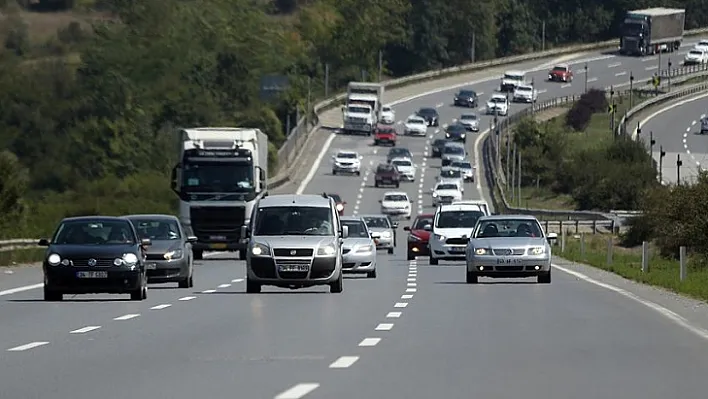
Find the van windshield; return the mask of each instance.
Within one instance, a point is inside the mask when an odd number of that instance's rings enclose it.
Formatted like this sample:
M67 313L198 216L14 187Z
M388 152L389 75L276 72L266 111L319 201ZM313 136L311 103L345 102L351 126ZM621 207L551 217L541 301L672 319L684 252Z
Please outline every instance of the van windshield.
M326 236L333 236L334 232L330 208L326 207L314 207L293 206L289 207L267 207L258 209L255 228L253 234L256 236L276 236L299 235Z

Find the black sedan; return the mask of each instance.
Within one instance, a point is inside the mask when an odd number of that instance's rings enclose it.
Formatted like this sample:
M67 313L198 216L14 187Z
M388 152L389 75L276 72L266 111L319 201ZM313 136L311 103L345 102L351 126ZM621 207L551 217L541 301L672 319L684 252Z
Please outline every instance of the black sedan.
M477 108L478 104L478 97L476 92L472 90L460 90L454 97L454 106L473 107Z
M449 142L449 140L445 139L435 139L432 144L431 147L431 158L440 158L441 156L442 151L445 145L445 144Z
M132 223L127 218L117 217L90 216L66 218L61 221L51 240L41 239L38 244L48 247L43 263L44 283L44 301L61 301L64 294L86 294L95 293L130 294L131 300L143 300L147 298L147 278L145 264L145 252L151 244L151 239L140 239Z
M420 108L416 113L416 115L424 119L429 126L439 126L439 116L437 110L433 108Z
M467 129L464 125L456 123L448 126L445 131L445 137L449 140L462 142L466 142Z

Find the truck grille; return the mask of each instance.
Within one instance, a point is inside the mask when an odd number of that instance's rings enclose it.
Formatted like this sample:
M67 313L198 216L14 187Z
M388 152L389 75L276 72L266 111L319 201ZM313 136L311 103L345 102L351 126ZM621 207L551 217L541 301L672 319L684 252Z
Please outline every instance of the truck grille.
M274 256L279 257L311 257L313 254L313 249L309 248L277 248L273 250Z
M349 117L348 120L349 122L354 123L365 123L368 121L364 118L354 117Z
M224 240L212 240L210 236L218 236L225 237L227 242L239 241L240 237L240 229L245 220L245 207L239 206L231 207L190 207L190 215L192 230L201 242L220 241Z

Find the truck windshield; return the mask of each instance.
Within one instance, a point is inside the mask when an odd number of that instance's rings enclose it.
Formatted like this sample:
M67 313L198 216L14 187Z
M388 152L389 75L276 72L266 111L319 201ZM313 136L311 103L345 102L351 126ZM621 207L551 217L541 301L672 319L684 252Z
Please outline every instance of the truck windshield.
M368 108L359 106L349 106L348 108L348 112L353 113L369 113L370 111Z
M623 35L626 36L638 36L640 32L641 34L643 31L643 24L639 23L630 22L626 22L623 26Z
M183 179L182 185L185 192L192 193L245 193L254 191L255 188L252 164L242 161L197 161L184 162L182 177Z

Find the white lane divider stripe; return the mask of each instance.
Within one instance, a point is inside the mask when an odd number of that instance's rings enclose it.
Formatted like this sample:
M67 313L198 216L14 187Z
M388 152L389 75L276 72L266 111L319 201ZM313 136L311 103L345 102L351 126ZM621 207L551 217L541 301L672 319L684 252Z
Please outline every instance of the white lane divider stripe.
M152 310L161 310L173 306L170 304L159 304L161 305L157 305L150 308Z
M416 280L416 278L412 277L414 278L407 278L407 281L410 282L415 282Z
M417 288L408 288L407 287L406 292L413 292L413 293L417 292Z
M101 328L101 326L89 326L81 328L71 331L70 330L70 334L82 334L90 332Z
M401 296L401 299L412 299L413 297L413 295L411 294L405 294Z
M209 294L217 292L217 290L213 289L208 289L210 290L205 290L201 292L204 294Z
M231 284L222 284L217 287L218 288L227 288L231 286Z
M394 308L405 308L409 305L408 304L407 302L397 302L396 304L395 302Z
M381 323L374 329L377 331L389 331L393 328L394 324L392 323Z
M6 290L0 291L0 296L12 295L13 294L31 290L41 288L44 286L44 283L39 283L37 284L29 285L10 289Z
M244 281L244 279L240 278L242 279L234 279L230 281L233 283L239 283Z
M127 315L120 316L113 319L113 320L118 321L123 321L128 320L139 317L141 315L139 314L125 314Z
M359 360L359 356L342 356L335 361L329 365L329 368L339 369L344 368L348 368L350 367Z
M182 301L187 301L192 300L197 298L194 296L187 296L185 297L180 298L177 300Z
M402 312L390 312L385 316L388 318L400 318L402 314Z
M409 282L408 284L407 282L407 286L412 287L417 287L417 283L413 282Z
M372 347L377 345L381 340L381 338L364 338L358 345L358 346L363 347Z
M7 350L7 351L12 352L16 352L29 350L35 348L49 344L49 342L41 341L36 341L38 342L33 342L15 347L8 349Z
M300 399L313 391L321 385L317 383L300 383L284 391L275 397L275 399Z

